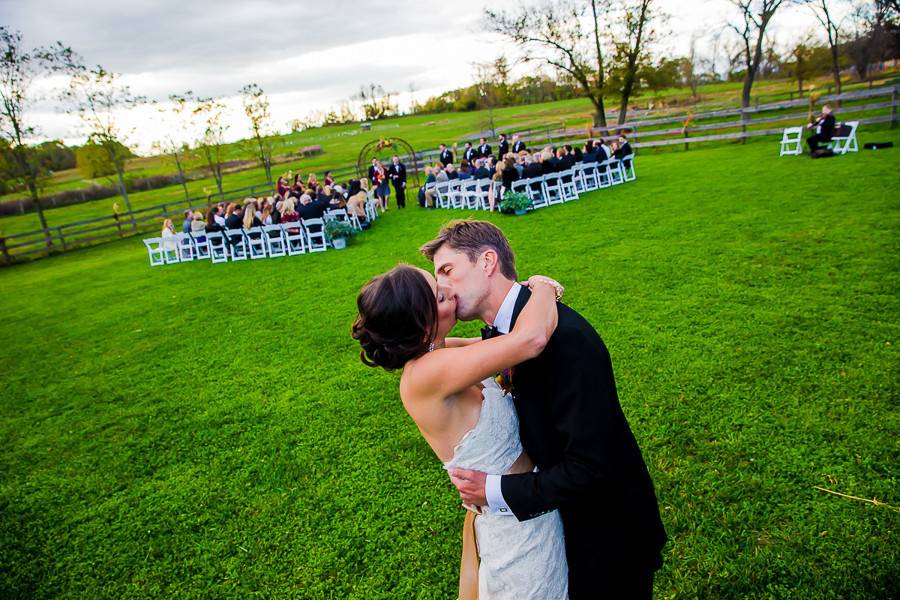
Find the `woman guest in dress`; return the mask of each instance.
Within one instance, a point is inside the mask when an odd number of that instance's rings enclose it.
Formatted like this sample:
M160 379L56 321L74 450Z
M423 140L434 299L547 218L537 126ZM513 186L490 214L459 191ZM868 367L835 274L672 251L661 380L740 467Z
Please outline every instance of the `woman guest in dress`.
M172 220L170 219L165 219L162 228L161 234L164 249L168 251L173 251L177 249L177 237Z

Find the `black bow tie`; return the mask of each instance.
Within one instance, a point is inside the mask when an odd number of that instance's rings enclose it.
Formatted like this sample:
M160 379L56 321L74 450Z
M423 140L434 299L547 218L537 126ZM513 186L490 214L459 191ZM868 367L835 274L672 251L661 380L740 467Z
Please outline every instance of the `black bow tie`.
M481 329L482 340L485 340L502 335L503 335L496 326L486 326Z

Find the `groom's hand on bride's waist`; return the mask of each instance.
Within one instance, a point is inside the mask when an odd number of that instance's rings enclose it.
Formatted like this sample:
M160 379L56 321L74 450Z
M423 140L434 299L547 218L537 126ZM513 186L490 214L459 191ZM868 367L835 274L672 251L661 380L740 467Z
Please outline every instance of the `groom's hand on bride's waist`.
M449 474L451 481L458 490L463 503L477 506L486 507L488 504L485 489L487 475L484 472L455 468L449 470Z

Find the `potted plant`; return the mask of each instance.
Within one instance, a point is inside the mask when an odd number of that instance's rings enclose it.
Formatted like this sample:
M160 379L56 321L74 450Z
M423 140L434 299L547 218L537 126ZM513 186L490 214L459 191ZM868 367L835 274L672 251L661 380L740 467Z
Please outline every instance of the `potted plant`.
M528 208L532 206L532 201L525 193L508 191L501 200L500 205L501 212L507 213L513 213L517 215L524 215Z
M346 247L348 237L352 235L353 231L352 227L344 221L332 220L325 223L325 235L327 240L330 241L335 249L342 249Z

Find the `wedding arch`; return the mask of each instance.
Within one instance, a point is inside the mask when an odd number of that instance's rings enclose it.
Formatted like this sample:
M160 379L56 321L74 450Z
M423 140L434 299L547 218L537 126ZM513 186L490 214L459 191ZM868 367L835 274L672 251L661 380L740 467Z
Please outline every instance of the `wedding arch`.
M401 138L393 137L387 137L372 141L363 146L359 154L357 164L357 174L361 178L367 175L369 167L373 158L379 159L386 167L390 166L392 155L399 155L401 163L405 165L407 173L407 188L419 188L419 172L416 154L414 148L406 141Z

